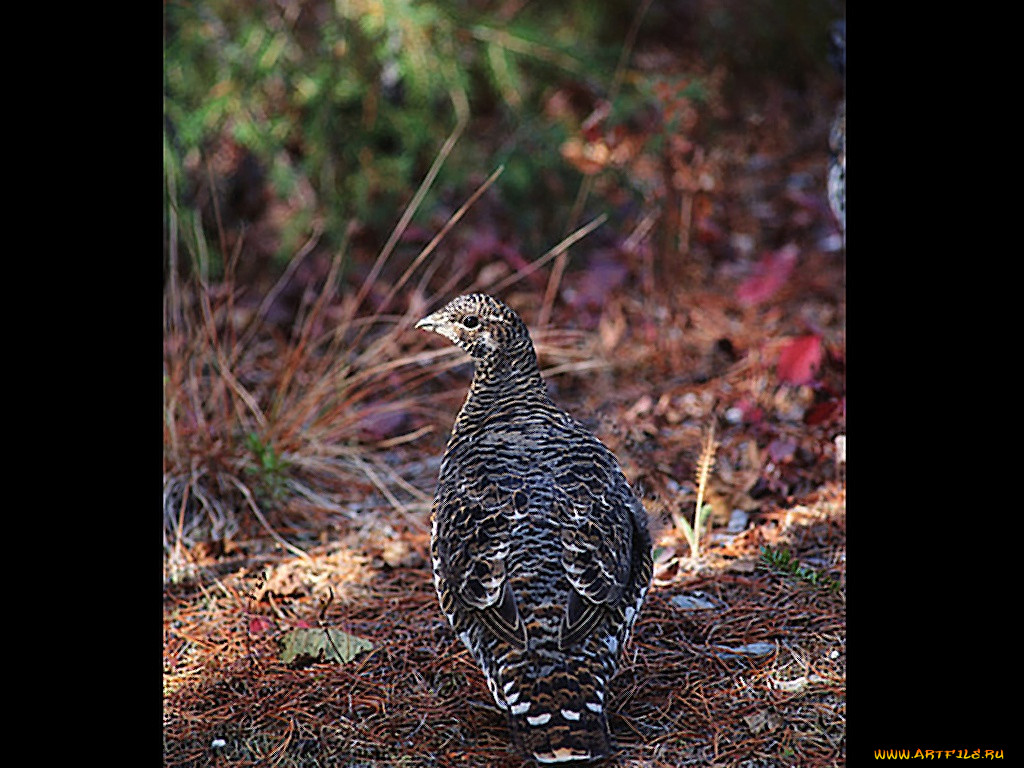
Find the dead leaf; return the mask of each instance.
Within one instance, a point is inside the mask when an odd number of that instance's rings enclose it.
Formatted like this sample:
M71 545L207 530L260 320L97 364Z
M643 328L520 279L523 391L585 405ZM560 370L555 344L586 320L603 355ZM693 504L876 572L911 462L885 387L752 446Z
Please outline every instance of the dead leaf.
M265 617L257 616L250 619L249 624L249 630L250 634L259 634L273 628L275 626L273 622Z
M778 377L782 382L797 385L809 383L820 366L822 357L822 348L820 336L812 334L796 338L789 342L780 350L776 369Z
M777 680L773 679L771 681L776 689L782 691L789 693L798 692L810 684L817 683L827 682L824 678L816 674L812 674L808 676L803 676L790 680Z
M795 244L789 243L778 250L765 254L755 267L752 275L742 282L736 290L736 298L742 304L750 306L761 303L772 297L787 280L796 264L799 249Z
M332 628L325 629L315 628L291 630L279 641L282 647L280 657L283 662L295 666L302 666L316 662L329 661L348 663L362 652L372 650L374 645L369 641Z
M762 731L774 731L779 725L779 718L776 714L766 710L743 716L743 718L751 733L756 734Z
M604 142L590 143L574 137L566 141L561 145L560 150L562 157L584 175L593 175L603 170L608 161L610 153Z
M737 559L729 563L727 568L729 572L746 574L755 572L757 563L752 559Z

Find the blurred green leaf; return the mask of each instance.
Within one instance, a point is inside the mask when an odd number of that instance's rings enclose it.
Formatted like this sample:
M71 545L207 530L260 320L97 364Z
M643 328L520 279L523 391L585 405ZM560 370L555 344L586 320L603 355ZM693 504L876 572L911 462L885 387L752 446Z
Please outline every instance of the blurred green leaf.
M361 653L372 650L374 644L363 638L357 637L336 629L300 628L288 632L280 640L281 648L280 657L283 662L297 667L317 662L330 661L341 663L348 663Z

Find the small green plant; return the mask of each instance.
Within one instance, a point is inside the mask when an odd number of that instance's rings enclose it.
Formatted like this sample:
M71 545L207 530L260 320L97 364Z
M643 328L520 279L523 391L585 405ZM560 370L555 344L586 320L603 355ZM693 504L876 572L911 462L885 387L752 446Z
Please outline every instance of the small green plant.
M689 545L691 558L696 559L700 556L700 539L704 525L709 517L712 510L711 504L703 502L707 484L714 462L717 444L714 438L714 422L712 421L707 428L701 453L696 472L697 488L697 497L695 508L694 521L692 525L681 515L674 515L676 525L681 529Z
M622 42L616 14L579 2L515 12L507 20L486 5L449 1L425 3L414 0L314 0L304 3L243 3L215 0L197 4L172 0L164 6L164 92L165 138L173 171L187 177L189 194L230 183L217 175L218 161L242 150L262 170L273 199L289 207L288 224L282 224L276 255L281 269L317 224L325 247L343 248L354 220L378 237L385 236L453 127L469 121L467 137L447 161L443 180L427 192L421 211L447 211L449 201L474 181L481 167L509 166L499 194L516 213L518 234L534 249L565 232L565 217L573 199L557 192L579 182L579 173L561 159L559 148L571 127L550 119L543 110L553 91L574 82L611 80ZM214 264L231 256L226 252L211 254ZM540 198L549 202L539 208L531 203Z
M760 563L766 568L786 576L791 576L815 586L834 592L839 591L839 583L833 579L799 563L786 548L776 549L763 545L760 550Z
M278 454L273 444L269 442L264 442L256 432L250 432L246 438L246 444L256 461L255 465L246 466L245 471L258 477L264 490L271 499L278 500L285 495L288 464Z

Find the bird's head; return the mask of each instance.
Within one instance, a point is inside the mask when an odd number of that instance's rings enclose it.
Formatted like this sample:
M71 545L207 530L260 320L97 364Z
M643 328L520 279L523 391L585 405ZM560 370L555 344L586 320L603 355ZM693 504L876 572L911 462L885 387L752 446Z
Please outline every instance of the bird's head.
M464 295L454 299L442 308L417 322L415 327L436 332L467 352L474 360L496 362L502 358L533 351L528 331L524 323L513 310L502 302L486 294L479 293Z

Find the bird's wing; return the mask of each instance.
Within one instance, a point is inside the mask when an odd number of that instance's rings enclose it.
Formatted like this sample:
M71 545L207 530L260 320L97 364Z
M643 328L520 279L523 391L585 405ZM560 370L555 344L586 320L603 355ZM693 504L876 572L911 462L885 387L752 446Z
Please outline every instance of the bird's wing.
M560 634L560 645L564 648L581 641L592 632L608 608L619 601L629 580L632 566L632 493L617 464L600 442L588 440L571 452L559 466L555 479L557 490L555 505L561 531L561 559L570 587Z
M506 561L509 552L508 505L516 503L516 494L499 496L497 489L485 480L455 477L438 499L437 505L443 509L434 510L439 522L438 566L442 577L450 584L455 596L463 606L474 611L479 620L494 634L517 647L525 647L526 631L506 576Z

